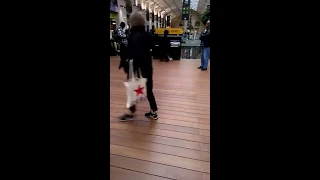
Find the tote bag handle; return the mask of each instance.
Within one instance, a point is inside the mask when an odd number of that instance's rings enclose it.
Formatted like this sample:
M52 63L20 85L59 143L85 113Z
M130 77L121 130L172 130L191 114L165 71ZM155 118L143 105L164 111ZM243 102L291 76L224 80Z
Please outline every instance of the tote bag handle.
M135 75L133 65L133 60L131 60L133 59L129 60L129 79L135 79Z
M139 77L139 78L143 78L141 71L140 67L139 69L138 67L138 73L140 74L135 73L134 70L133 64L133 60L131 60L133 59L129 60L129 79L135 79Z

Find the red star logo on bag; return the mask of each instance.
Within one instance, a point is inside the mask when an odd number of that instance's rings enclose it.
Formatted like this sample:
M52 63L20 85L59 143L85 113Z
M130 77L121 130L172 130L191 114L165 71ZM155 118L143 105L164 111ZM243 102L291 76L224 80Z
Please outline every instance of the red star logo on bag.
M138 89L134 90L137 94L138 97L139 94L143 94L143 92L142 92L144 88L145 87L140 87L140 86L139 84Z

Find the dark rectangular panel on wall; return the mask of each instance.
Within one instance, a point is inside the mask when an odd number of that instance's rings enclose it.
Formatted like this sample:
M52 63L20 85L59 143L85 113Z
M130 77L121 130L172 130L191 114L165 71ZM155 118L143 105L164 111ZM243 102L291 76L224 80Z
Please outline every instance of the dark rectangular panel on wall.
M132 7L131 0L125 0L126 2L126 9L127 15L130 15L132 12Z
M152 23L154 23L155 17L155 15L152 11Z
M110 3L110 11L113 12L118 12L117 9L117 0L111 0Z
M158 21L158 16L159 15L155 14L155 21L159 22Z
M146 11L146 19L148 22L150 18L149 15L149 8L147 6Z
M117 0L111 0L110 3L111 4L113 4L117 6L118 4Z
M170 26L170 18L171 18L169 14L167 17L167 21L166 25L169 26Z
M182 9L182 20L189 20L190 8L190 0L183 0Z
M164 25L164 18L161 18L161 26L163 29Z

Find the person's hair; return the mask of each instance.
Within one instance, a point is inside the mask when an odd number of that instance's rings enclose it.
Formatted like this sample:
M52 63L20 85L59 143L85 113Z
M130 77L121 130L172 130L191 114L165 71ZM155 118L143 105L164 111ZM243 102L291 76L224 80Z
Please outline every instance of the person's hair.
M142 13L142 12L137 11L133 13L132 13L130 17L130 23L132 27L135 26L145 26L146 22L146 18L145 17Z
M169 33L169 31L167 30L164 31L164 35L166 38Z
M125 26L125 24L126 23L122 22L121 21L120 26Z

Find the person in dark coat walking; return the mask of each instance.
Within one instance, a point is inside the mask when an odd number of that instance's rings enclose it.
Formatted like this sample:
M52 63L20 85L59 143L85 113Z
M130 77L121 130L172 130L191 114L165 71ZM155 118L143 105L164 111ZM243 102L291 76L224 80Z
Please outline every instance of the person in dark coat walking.
M153 92L153 70L152 59L151 55L150 50L153 44L152 40L152 36L146 31L145 26L146 22L145 17L141 12L135 12L130 16L131 29L130 34L128 39L127 54L128 59L125 61L121 60L119 68L124 68L125 73L127 73L127 78L129 78L129 67L128 60L133 60L133 65L136 72L139 67L141 70L142 76L147 79L146 87L147 89L147 96L150 106L150 112L146 113L145 116L152 119L156 120L158 119L157 110L158 110L155 98ZM136 106L131 106L129 110L120 117L120 121L125 121L133 119L136 111Z
M168 62L170 61L168 53L170 49L170 39L168 37L169 31L167 30L164 31L164 36L161 40L160 49L161 47L161 54L160 61L163 61L164 60Z

